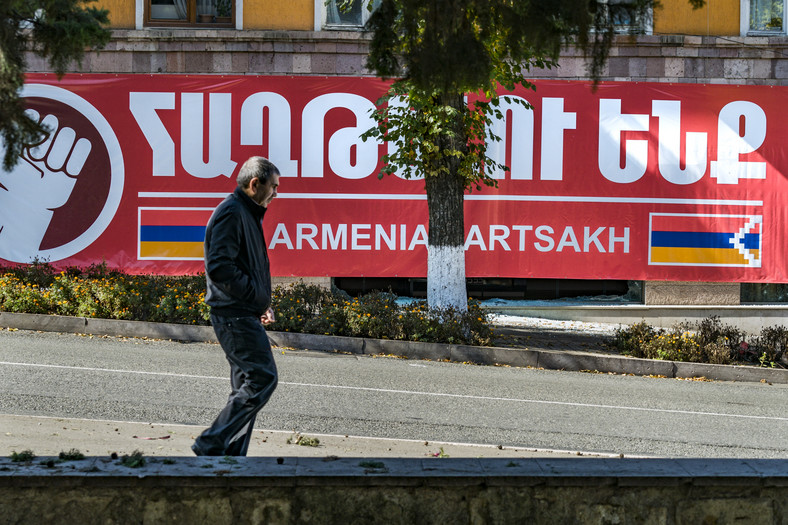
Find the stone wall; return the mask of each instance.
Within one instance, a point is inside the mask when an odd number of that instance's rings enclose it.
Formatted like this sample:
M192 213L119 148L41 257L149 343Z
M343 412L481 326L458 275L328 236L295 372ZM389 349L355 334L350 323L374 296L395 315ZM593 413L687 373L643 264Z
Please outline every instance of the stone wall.
M256 31L147 29L143 30L114 30L112 40L102 52L87 54L81 68L75 67L74 71L88 73L251 74L352 76L371 75L365 67L369 41L362 32L346 31ZM602 79L612 81L673 82L788 85L788 37L710 37L671 35L645 35L636 37L622 36L617 38ZM576 80L587 79L586 61L576 48L563 50L557 70L532 70L532 77ZM28 63L30 72L47 72L50 68L39 58L29 54Z
M714 282L690 282L668 281L650 281L645 284L644 291L644 301L646 305L740 305L740 285L736 283Z
M300 277L278 276L272 276L272 284L274 288L280 286L285 288L298 283L302 283L308 285L318 286L325 289L330 290L332 283L332 278L323 276L317 277Z
M148 29L144 30L113 30L113 39L102 51L88 53L80 68L75 68L74 72L95 73L186 74L213 74L242 75L246 74L342 76L357 76L370 75L364 66L369 45L361 32L261 31ZM40 58L29 56L29 72L45 72L50 70Z

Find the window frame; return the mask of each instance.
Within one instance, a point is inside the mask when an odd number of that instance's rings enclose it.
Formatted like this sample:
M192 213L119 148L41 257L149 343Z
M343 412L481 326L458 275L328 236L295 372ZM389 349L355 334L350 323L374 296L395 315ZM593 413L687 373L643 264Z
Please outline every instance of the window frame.
M243 0L231 0L231 13L229 22L220 22L216 21L206 22L198 22L196 12L197 0L187 0L187 20L151 19L151 0L135 0L135 23L136 29L157 28L186 29L241 29L240 24L242 10Z
M362 14L362 22L360 25L350 24L330 24L326 23L328 15L327 6L324 0L314 0L314 10L315 16L314 31L362 31L371 14L366 5L376 0L361 0L363 3L361 12Z
M785 16L788 9L788 0L783 0L783 25L782 29L778 31L762 30L751 30L750 26L751 0L741 0L740 5L740 36L744 37L749 36L786 36L788 33L786 29L786 23Z
M649 35L653 34L653 8L649 7L647 10L646 18L640 26L636 25L613 25L615 34L642 34ZM609 9L609 4L619 4L634 3L634 0L597 0L597 3L603 5L605 9Z

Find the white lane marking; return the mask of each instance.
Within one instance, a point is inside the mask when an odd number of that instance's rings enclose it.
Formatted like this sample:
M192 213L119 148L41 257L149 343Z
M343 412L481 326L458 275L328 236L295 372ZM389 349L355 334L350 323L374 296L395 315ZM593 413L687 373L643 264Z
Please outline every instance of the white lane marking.
M577 407L636 411L688 415L711 416L778 421L788 421L788 417L755 416L751 415L723 413L649 408L569 402L487 396L480 396L444 393L439 393L363 387L336 385L326 385L303 383L283 383L279 383L294 386L341 389L367 391L383 393L404 394L477 400L526 403Z
M735 418L774 421L788 421L788 417L779 417L724 413L638 407L543 400L487 396L482 396L434 392L416 391L340 385L331 385L280 381L278 385L328 389L364 391L378 393L450 398L474 400L521 403L577 407L654 413ZM0 365L63 369L158 376L229 381L228 377L209 376L160 372L154 372L86 367L10 362L0 361Z
M229 375L226 377L197 375L159 372L154 372L130 370L72 366L62 365L57 365L30 363L8 362L0 361L0 365L19 366L62 369L72 370L105 372L144 375L174 377L204 379L229 380Z

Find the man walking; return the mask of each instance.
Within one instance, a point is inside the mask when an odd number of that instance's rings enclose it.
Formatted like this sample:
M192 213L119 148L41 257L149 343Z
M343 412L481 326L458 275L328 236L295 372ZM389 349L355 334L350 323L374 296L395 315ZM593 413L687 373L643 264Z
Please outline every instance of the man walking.
M251 157L242 166L237 177L237 187L214 211L207 224L204 247L207 288L205 301L211 308L210 321L230 365L232 390L227 404L210 427L197 438L191 449L199 456L246 456L256 415L269 399L276 387L278 375L270 345L264 326L274 322L274 313L271 307L271 281L268 257L262 227L262 221L269 204L276 197L280 175L275 165L264 157Z

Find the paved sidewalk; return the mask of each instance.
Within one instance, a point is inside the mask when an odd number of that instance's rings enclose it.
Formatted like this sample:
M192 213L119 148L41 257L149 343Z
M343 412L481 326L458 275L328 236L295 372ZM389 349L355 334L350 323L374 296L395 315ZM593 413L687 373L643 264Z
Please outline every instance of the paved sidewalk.
M146 456L192 456L190 447L196 437L205 427L189 425L143 423L0 414L0 457L8 457L13 453L31 449L37 456L55 456L75 448L87 456L129 455L138 450ZM294 445L298 436L291 432L255 430L248 455L270 457L381 457L416 458L446 457L459 458L497 458L620 457L605 454L495 446L349 436L314 434L306 434L301 438L318 439L318 446Z

